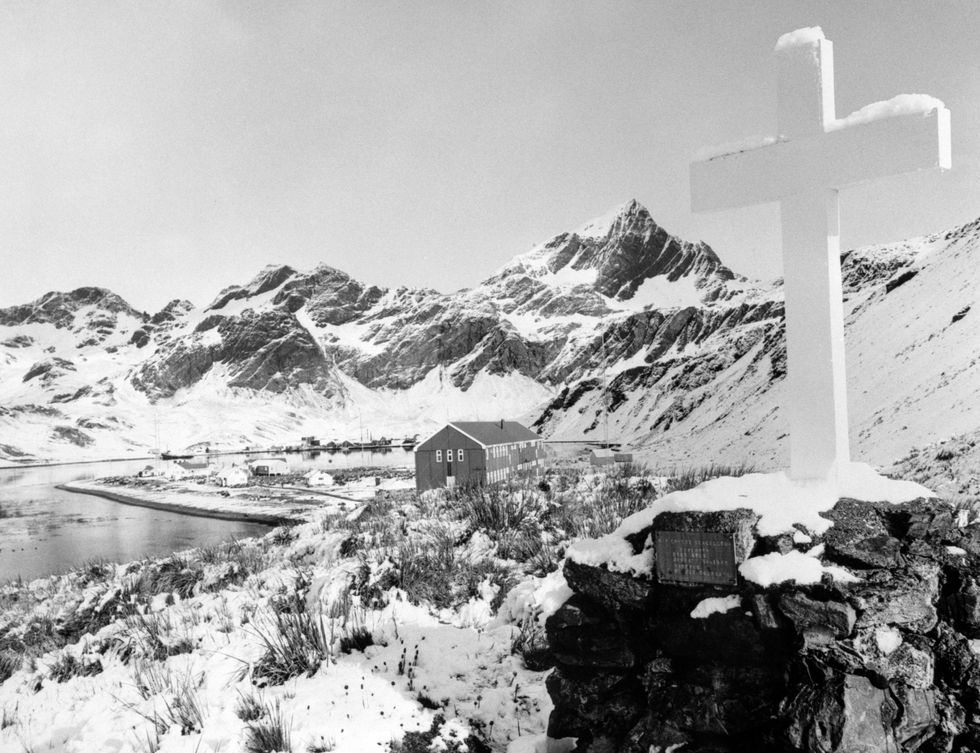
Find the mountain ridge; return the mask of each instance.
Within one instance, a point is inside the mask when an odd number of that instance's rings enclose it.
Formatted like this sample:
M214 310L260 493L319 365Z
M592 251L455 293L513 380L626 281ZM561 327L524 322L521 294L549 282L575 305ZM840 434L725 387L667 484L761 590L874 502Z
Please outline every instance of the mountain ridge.
M138 311L110 291L94 288L48 294L31 303L0 310L0 457L92 453L105 446L132 453L148 446L147 415L163 405L176 413L204 404L243 414L212 439L196 419L178 434L186 444L210 441L217 447L257 438L343 432L360 410L391 433L416 433L453 411L455 418L471 417L492 402L505 414L523 418L550 437L596 438L605 404L615 437L645 447L663 461L682 462L707 446L721 458L738 458L769 465L781 462L786 445L780 410L785 361L781 286L738 276L707 243L684 241L660 227L642 205L632 200L570 232L561 233L512 259L474 287L455 292L371 286L323 263L306 272L287 265L269 265L245 283L225 286L206 307L175 299L151 316ZM865 320L888 334L889 358L909 347L902 334L880 322L873 312L894 308L892 301L918 296L890 314L893 322L905 322L918 307L931 308L922 281L944 291L943 300L963 299L957 310L974 301L938 270L945 254L968 259L950 274L968 280L980 230L979 220L943 233L893 244L848 250L842 256L850 364L862 373L884 349L869 341ZM895 423L865 407L866 376L852 378L857 447L873 444L875 432L865 422ZM914 445L891 438L877 460L896 459ZM920 422L921 443L936 441L935 432ZM935 320L933 338L950 339ZM974 381L973 366L954 364ZM40 438L17 442L28 428ZM955 360L934 352L935 363ZM964 315L970 333L976 318Z

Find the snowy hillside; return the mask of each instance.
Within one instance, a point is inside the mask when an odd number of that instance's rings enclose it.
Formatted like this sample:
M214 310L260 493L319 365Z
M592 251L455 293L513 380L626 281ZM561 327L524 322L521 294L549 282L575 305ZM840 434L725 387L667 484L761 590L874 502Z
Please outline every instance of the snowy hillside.
M174 448L208 441L214 448L294 442L307 433L330 438L357 437L361 425L377 437L421 433L448 419L522 417L550 437L602 438L604 404L609 408L609 437L642 446L657 464L689 463L705 457L771 466L784 461L786 430L780 409L785 370L781 287L747 280L726 267L710 247L677 239L657 224L644 207L633 201L517 256L477 287L449 295L426 289L380 289L324 265L307 272L270 266L246 284L225 287L207 307L175 300L153 316L137 311L109 291L93 288L50 294L30 304L0 310L0 459L104 457L144 452L157 444ZM891 463L913 448L980 428L980 375L969 343L980 342L976 311L980 221L941 235L891 245L854 250L844 255L851 417L855 457L876 463Z

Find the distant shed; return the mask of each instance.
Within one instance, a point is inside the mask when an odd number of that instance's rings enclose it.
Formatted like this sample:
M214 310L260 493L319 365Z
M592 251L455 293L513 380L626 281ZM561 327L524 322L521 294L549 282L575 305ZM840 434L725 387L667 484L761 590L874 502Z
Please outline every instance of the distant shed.
M335 482L332 474L320 469L314 469L305 474L304 478L308 486L333 486Z
M590 451L590 465L598 467L612 465L616 462L615 454L612 450L605 448L595 448Z
M209 469L209 463L207 459L200 460L190 459L176 461L178 465L189 472L193 473L197 471L205 471Z
M230 487L238 487L248 485L249 479L249 474L242 466L232 466L221 470L217 475L216 480L219 486Z
M461 485L483 485L503 481L520 471L538 467L543 457L542 441L538 435L518 422L511 421L479 422L455 422L448 424L415 448L416 486L418 491Z
M633 453L626 451L614 450L606 448L595 448L590 451L590 461L591 465L599 467L616 464L629 463L633 462Z
M284 475L289 472L289 467L287 461L283 458L260 458L249 462L252 474L259 476L273 476Z

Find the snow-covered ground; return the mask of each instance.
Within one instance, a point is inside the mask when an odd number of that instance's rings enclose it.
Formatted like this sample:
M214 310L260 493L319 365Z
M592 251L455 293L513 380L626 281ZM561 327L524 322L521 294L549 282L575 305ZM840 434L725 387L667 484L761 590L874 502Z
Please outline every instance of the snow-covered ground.
M455 605L414 604L392 575L393 564L360 523L319 512L308 523L275 532L218 556L190 553L179 563L194 585L183 596L170 579L159 593L145 593L146 572L166 569L164 564L94 565L84 571L0 589L0 639L42 624L71 624L81 616L105 627L40 656L0 684L0 750L103 751L115 753L232 753L245 750L259 728L282 717L293 751L328 750L351 753L387 749L408 732L430 730L439 716L436 750L466 750L455 744L474 734L500 752L521 736L524 750L543 734L550 707L541 672L529 671L512 648L526 618L547 614L535 599L544 599L552 612L561 602L546 595L561 585L553 580L532 578L495 618L500 586L487 577ZM312 614L324 628L326 651L311 673L301 672L279 683L257 671L269 649L265 639L282 634L276 616L300 603L294 614ZM459 553L468 563L494 563L493 545L477 532ZM393 517L417 528L417 544L437 521L420 518L414 503L393 507ZM119 609L132 602L128 618L98 620L99 610ZM356 648L345 647L342 640L358 634L371 636ZM392 526L386 514L371 529L379 534ZM368 548L351 552L352 540ZM64 667L89 668L74 675ZM243 708L252 703L254 719Z

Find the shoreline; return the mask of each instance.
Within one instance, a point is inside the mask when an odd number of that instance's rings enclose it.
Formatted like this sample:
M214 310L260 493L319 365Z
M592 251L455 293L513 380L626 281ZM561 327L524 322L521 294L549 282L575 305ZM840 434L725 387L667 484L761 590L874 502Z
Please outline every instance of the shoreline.
M97 488L77 486L69 483L55 485L55 488L72 493L83 494L99 497L123 504L148 508L184 515L232 521L256 523L275 527L285 525L294 525L302 521L291 517L241 511L215 510L159 501Z
M49 460L27 461L20 463L8 459L0 461L8 464L0 466L0 471L79 465L87 465L103 463L133 462L142 461L164 461L157 455L136 456L77 460ZM255 450L225 450L206 453L192 453L193 458L219 457L234 455L267 455L298 454L314 452L319 454L347 456L357 452L366 452L373 453L384 448L380 446L366 446L345 452L341 450L328 450L324 448L306 448L296 451L276 451L259 449ZM388 452L392 452L396 449L401 449L408 453L412 452L412 448L407 448L401 445L395 445L388 448Z

